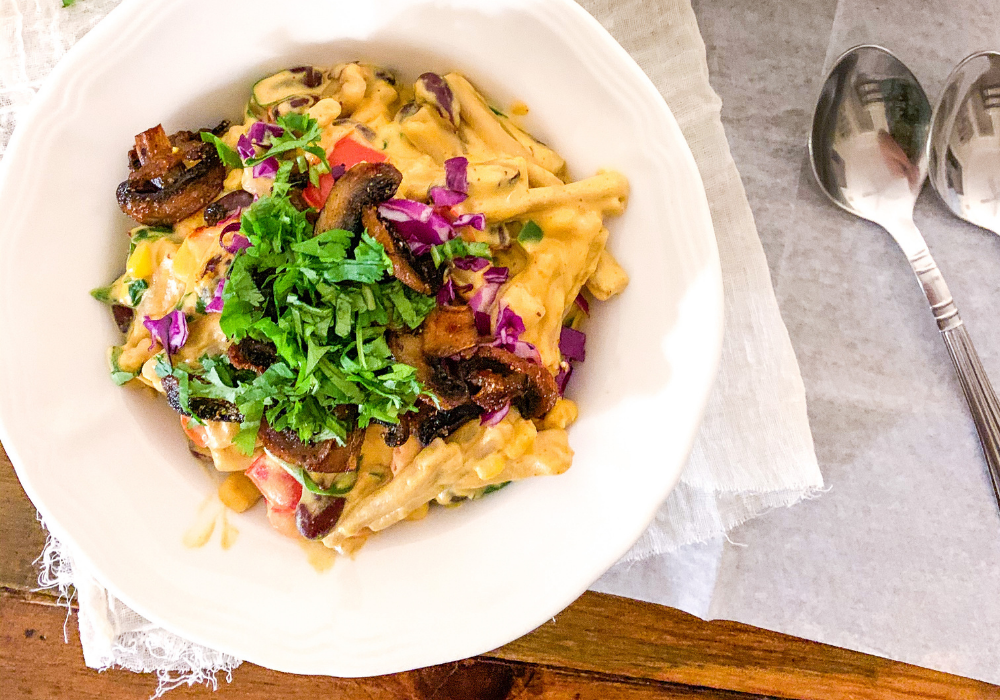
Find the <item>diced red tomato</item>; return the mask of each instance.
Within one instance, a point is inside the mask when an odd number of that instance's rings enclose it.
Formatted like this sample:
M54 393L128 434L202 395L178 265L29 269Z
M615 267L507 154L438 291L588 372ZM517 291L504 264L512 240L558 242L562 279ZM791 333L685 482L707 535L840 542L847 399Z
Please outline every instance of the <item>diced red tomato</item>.
M184 431L193 444L201 448L207 448L207 433L204 425L191 425L190 420L188 416L181 416L181 423Z
M252 480L267 501L269 513L272 509L293 512L298 504L302 494L302 487L287 471L264 455L259 458L245 471L245 475Z
M327 154L327 158L331 168L342 164L346 170L359 162L385 162L388 158L383 152L372 149L360 143L349 136L345 136L339 140ZM318 209L324 205L334 184L334 176L328 173L320 176L318 186L310 184L303 191L303 199L312 207Z
M283 535L297 539L301 537L297 527L295 509L283 509L275 508L268 501L266 514L269 521L273 528Z

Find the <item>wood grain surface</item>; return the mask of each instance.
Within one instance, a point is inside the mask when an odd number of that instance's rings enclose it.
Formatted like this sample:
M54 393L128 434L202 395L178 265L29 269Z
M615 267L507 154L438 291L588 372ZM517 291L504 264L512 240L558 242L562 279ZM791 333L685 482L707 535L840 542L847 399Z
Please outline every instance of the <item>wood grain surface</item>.
M495 700L519 698L582 700L642 700L658 698L875 700L956 699L1000 698L999 687L726 621L706 622L671 608L588 592L554 619L524 637L480 658L367 680L286 675L246 663L235 671L232 684L221 683L217 696L275 700L297 697L439 700ZM4 452L0 450L0 700L27 698L115 699L148 697L155 687L155 678L116 670L98 674L84 666L74 615L67 624L68 643L63 642L64 610L49 596L30 593L37 576L32 562L41 549L45 536ZM174 690L169 698L207 697L204 686Z

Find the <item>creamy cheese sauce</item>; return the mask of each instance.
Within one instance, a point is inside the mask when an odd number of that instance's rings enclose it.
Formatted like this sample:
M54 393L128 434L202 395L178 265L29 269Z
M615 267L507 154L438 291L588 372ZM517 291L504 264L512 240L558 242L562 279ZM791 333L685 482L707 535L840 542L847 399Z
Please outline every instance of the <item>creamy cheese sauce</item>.
M468 159L468 199L454 208L455 213L484 213L488 222L485 232L466 227L459 234L468 241L489 242L494 248L496 265L508 266L511 275L498 294L497 309L507 306L521 317L526 328L521 337L537 348L543 364L553 375L561 370L559 339L564 322L579 326L579 317L566 318L584 287L601 300L623 291L629 278L606 249L608 234L605 218L623 213L630 188L622 174L606 171L572 183L563 158L519 127L515 116L528 114L527 104L514 103L510 117L492 108L466 78L454 72L443 77L455 100L451 110L442 108L423 84L397 85L373 65L341 64L304 83L301 72L283 71L254 85L246 123L232 127L222 138L232 148L259 115L274 116L303 103L322 128L321 146L329 153L346 137L385 154L404 177L396 197L427 201L429 187L445 185L445 161L461 155ZM429 503L451 504L463 499L480 497L492 487L531 476L563 473L573 461L565 429L576 417L576 406L563 398L547 417L527 421L514 410L492 428L473 420L445 440L437 439L423 449L413 441L394 450L384 446L380 428L368 428L358 478L336 527L323 543L341 553L353 552L371 534L402 520L424 517ZM174 359L195 364L201 356L224 354L229 343L219 326L219 314L203 312L233 257L220 244L221 225L207 226L201 211L174 226L172 233L146 236L135 229L126 274L111 287L111 298L127 304L129 285L140 279L148 284L117 359L118 369L139 374L137 380L163 391L152 366L159 351L140 319L159 317L181 308L189 319L189 339ZM221 514L205 505L183 541L189 546L203 546L221 521L223 548L230 546L237 532ZM243 471L258 455L235 454L231 434L216 425L212 444L206 447L221 471ZM263 197L270 192L271 180L253 177L248 168L230 170L221 196L241 188ZM467 300L484 282L481 274L453 270L456 281L473 285L464 295ZM510 240L529 221L539 225L543 236L537 241ZM333 565L309 546L310 561L318 571Z

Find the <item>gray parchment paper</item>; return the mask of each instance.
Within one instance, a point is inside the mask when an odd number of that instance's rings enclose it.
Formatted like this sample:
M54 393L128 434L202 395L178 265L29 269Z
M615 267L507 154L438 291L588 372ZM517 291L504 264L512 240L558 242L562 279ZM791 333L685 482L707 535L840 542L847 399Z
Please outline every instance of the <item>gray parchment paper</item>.
M951 67L973 50L1000 49L1000 3L977 0L842 0L756 0L695 0L694 5L706 46L712 84L723 100L722 117L767 256L778 301L801 367L817 454L829 492L816 500L772 512L735 530L729 538L610 572L596 588L673 605L708 618L729 619L1000 684L1000 522L974 428L935 325L905 259L885 232L836 208L823 197L809 173L805 144L813 109L825 72L844 49L859 43L878 43L892 50L915 72L935 105ZM953 218L928 185L914 216L950 286L988 372L1000 384L1000 238Z

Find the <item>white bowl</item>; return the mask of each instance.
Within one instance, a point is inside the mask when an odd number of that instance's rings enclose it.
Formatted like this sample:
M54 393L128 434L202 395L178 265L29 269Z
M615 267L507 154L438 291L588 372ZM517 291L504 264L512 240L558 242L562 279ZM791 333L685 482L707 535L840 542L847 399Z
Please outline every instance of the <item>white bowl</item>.
M0 171L0 437L26 490L55 535L71 546L111 592L151 621L195 641L281 671L348 676L384 674L476 655L523 635L569 604L631 547L675 483L687 457L715 374L722 336L721 275L710 217L699 173L675 121L651 82L596 21L569 0L372 0L354 3L306 0L278 4L261 0L128 0L71 49L21 119ZM596 306L589 327L588 357L569 386L582 415L570 434L576 462L565 476L531 479L458 509L437 509L424 521L403 523L372 539L357 556L318 574L295 543L270 530L260 507L230 519L241 532L234 547L224 552L215 541L199 549L185 548L181 539L216 484L189 454L175 415L160 401L110 382L104 351L120 337L107 310L86 293L120 273L129 224L114 200L133 135L161 121L168 132L238 117L252 81L270 71L297 64L327 65L360 58L397 69L409 80L425 70L460 70L501 105L520 98L532 107L528 127L565 157L578 179L600 168L617 168L629 178L633 192L626 215L610 222L610 246L633 279L623 297Z

